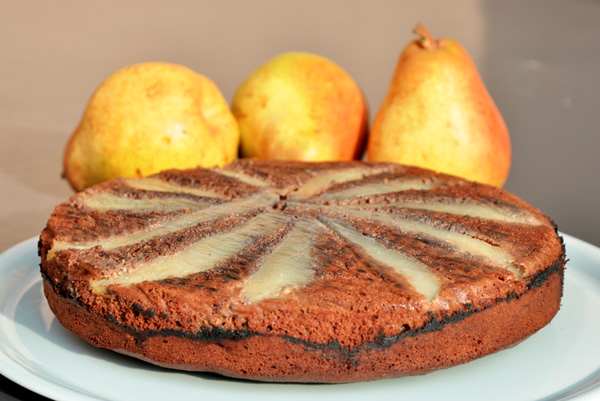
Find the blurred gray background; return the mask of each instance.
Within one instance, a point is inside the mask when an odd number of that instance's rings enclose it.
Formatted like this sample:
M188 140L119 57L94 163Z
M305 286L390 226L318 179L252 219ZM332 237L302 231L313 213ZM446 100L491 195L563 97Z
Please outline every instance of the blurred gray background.
M185 65L213 79L229 102L239 84L255 68L278 53L295 50L308 51L330 58L349 72L364 90L373 117L385 95L400 51L414 36L411 31L417 22L425 23L435 37L451 37L461 42L471 54L491 94L505 118L512 136L513 166L505 188L533 204L554 219L561 231L600 246L600 213L596 205L600 194L600 158L597 153L600 142L600 2L591 0L483 1L349 1L333 0L273 1L118 1L86 2L61 0L46 2L25 0L17 2L1 1L0 29L0 251L39 233L54 206L73 193L61 176L62 151L95 87L107 76L125 65L145 61L167 61Z

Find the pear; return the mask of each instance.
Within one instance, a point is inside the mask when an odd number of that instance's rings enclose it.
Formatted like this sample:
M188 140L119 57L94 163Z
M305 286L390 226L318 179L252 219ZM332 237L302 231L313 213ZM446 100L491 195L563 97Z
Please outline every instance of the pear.
M365 99L355 80L342 68L327 58L315 54L302 52L287 52L279 55L269 60L250 74L237 90L232 101L232 111L240 126L241 140L241 156L265 159L312 161L350 160L362 157L366 144L368 114Z
M505 183L510 169L511 151L509 132L502 116L481 79L476 67L466 50L457 42L451 39L434 40L423 25L418 25L414 32L420 36L405 47L400 56L386 97L373 122L368 143L368 159L372 161L390 161L427 168L441 172L500 187Z
M217 86L208 78L182 65L153 62L128 66L116 72L103 81L93 94L76 129L69 140L65 149L63 161L64 174L73 188L77 191L112 178L121 177L143 177L166 169L220 166L234 160L237 156L239 145L239 129L227 103Z

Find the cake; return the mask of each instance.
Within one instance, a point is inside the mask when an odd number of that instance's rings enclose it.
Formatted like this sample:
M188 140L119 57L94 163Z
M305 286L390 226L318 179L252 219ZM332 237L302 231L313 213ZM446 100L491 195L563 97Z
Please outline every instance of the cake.
M40 237L39 246L44 292L50 307L62 325L95 346L113 350L166 368L215 373L227 376L262 381L303 382L352 382L421 374L461 364L517 344L548 324L560 308L565 261L564 244L550 218L505 190L422 169L389 163L345 162L309 163L242 159L222 168L170 170L145 178L111 180L82 191L56 207Z

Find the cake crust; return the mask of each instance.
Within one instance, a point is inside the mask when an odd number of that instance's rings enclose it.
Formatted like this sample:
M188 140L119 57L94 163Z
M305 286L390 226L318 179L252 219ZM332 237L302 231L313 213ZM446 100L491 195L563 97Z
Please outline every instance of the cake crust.
M503 190L420 169L385 163L305 163L241 160L223 169L200 169L164 172L150 179L109 181L78 194L57 208L42 233L39 244L44 291L53 312L65 327L93 344L169 368L220 373L227 376L266 381L347 382L420 374L460 364L517 344L549 323L560 307L565 261L564 246L551 220L536 209ZM199 271L198 253L190 260L190 248L227 255ZM284 280L279 287L269 288L275 269L283 269ZM189 263L197 269L193 272L177 267ZM219 249L205 248L214 238Z

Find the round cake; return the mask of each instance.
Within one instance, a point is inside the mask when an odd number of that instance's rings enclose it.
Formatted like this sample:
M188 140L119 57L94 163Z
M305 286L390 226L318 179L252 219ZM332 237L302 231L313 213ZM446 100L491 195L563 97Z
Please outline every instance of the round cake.
M108 181L76 194L67 202L58 205L40 236L39 248L45 296L60 324L90 343L169 368L217 373L232 377L265 381L348 382L421 374L467 362L519 343L549 323L560 307L565 261L564 245L552 221L535 208L504 190L421 169L389 163L340 162L320 163L283 162L243 159L221 168L165 171L151 177Z

